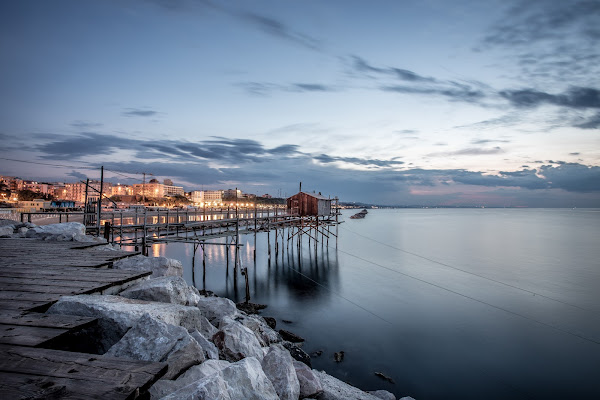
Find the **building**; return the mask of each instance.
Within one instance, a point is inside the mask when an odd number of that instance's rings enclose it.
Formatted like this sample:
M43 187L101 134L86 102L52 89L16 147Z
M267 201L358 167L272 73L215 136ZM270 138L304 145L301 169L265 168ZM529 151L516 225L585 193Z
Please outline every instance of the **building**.
M18 202L18 206L19 208L27 210L26 212L34 212L39 211L50 208L51 206L51 201L46 201L42 199L34 199L36 200L28 201L20 201Z
M72 200L76 202L80 202L84 203L86 196L86 183L77 182L79 183L65 183L67 197L63 199L68 200ZM94 180L89 180L89 188L87 188L87 198L90 199L96 200L96 202L99 197L100 187L100 181ZM104 182L102 186L102 191L106 196L110 197L112 193L112 183Z
M223 199L236 199L241 198L242 194L241 190L237 189L229 189L223 191Z
M331 210L332 200L323 196L320 194L300 192L292 196L287 199L287 208L289 213L301 216L328 216L332 214Z
M119 183L117 184L112 186L111 192L111 196L128 196L133 195L133 187L129 185L123 185Z
M196 204L205 203L211 203L215 202L220 203L223 198L223 190L209 190L205 191L191 191L191 201Z
M184 195L183 187L161 184L157 179L151 179L148 183L142 184L133 184L133 194L143 196L145 197L158 198L173 196Z

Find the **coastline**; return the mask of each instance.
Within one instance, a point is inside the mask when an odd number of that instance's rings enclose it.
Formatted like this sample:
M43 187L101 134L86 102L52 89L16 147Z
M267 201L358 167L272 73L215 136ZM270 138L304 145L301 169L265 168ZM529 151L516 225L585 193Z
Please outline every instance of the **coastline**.
M79 315L99 318L100 327L79 338L81 345L96 353L169 363L169 372L149 389L151 398L174 398L201 393L219 393L230 396L234 393L245 393L253 398L294 398L340 399L353 398L371 400L380 398L395 399L393 394L383 391L368 393L347 384L325 373L310 368L310 357L292 342L283 340L286 330L275 331L262 316L248 314L238 309L232 301L225 298L203 295L183 280L183 268L180 261L160 257L155 258L138 255L114 262L113 269L152 271L151 277L114 295L84 295L63 297L48 309L47 314ZM84 226L76 223L52 225L42 228L29 224L11 224L4 222L1 236L20 238L27 237L31 240L59 241L70 240L99 243L98 239L71 233L74 226L79 234ZM162 346L156 346L156 337L169 338ZM112 251L113 245L96 246L97 250ZM249 376L259 377L258 381L247 382ZM294 340L293 335L285 338Z

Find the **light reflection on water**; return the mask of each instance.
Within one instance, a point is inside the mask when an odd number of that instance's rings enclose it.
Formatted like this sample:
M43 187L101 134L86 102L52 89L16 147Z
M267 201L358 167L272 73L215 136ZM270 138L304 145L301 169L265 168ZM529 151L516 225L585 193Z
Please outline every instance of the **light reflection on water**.
M266 233L259 233L255 245L253 235L242 236L241 260L249 273L251 301L268 304L262 315L278 318L278 328L291 330L306 338L305 351L323 350L323 356L313 358L313 366L367 390L383 388L399 396L410 395L418 399L461 398L471 399L538 398L600 398L600 383L596 381L600 357L600 294L600 245L600 214L594 210L448 210L372 210L364 220L347 220L340 228L339 249L319 245L317 254L306 238L300 257L294 246L275 257L268 263ZM225 246L206 246L206 279L202 280L202 250L196 252L195 285L242 302L245 294L244 277L233 274L233 250L230 250L228 269ZM151 254L175 258L183 261L185 280L192 282L192 245L186 244L153 245ZM334 363L332 353L343 349L346 354L343 363ZM395 379L395 385L384 381L374 375L377 370Z

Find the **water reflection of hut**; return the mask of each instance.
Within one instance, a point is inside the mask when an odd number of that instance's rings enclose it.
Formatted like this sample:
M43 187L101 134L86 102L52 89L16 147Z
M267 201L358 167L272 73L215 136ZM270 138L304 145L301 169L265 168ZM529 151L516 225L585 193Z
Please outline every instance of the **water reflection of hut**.
M289 213L301 216L328 216L332 215L331 207L332 203L332 199L325 197L320 194L300 192L287 199L287 209Z

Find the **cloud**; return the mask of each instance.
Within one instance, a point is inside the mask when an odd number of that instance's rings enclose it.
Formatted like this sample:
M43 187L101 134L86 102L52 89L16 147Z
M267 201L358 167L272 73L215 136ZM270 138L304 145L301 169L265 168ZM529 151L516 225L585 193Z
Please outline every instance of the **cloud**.
M231 14L237 16L242 19L257 27L264 32L275 37L285 40L312 50L320 50L320 41L308 35L297 32L293 30L281 21L271 17L248 12L248 13Z
M497 139L473 139L471 142L471 144L481 144L500 143L510 143L510 141L509 140Z
M573 153L569 153L569 155L576 156L580 155L582 153L578 152L571 152Z
M427 154L428 157L437 157L460 156L467 156L486 155L504 153L504 150L498 146L495 147L486 149L487 148L467 148L461 149L454 151L442 152L438 152Z
M87 121L83 121L79 120L75 121L70 124L71 126L80 129L88 129L99 128L103 126L105 124L99 123L95 123Z
M434 78L422 76L412 71L394 67L375 67L359 56L353 55L349 58L352 60L352 66L355 71L365 73L374 73L381 74L396 78L400 80L412 82L427 82L432 83L438 81Z
M305 91L322 92L332 91L334 90L330 87L326 85L320 84L300 83L297 83L293 85L293 86L301 91Z
M599 129L600 127L600 112L591 117L586 121L582 123L575 124L574 126L583 129Z
M73 136L59 136L57 141L56 135L50 135L51 141L36 145L34 148L44 154L44 158L50 159L54 158L59 159L78 159L86 156L95 155L107 155L112 153L116 150L129 147L136 143L136 140L127 139L112 135L107 135L90 132L86 132ZM43 135L38 135L38 137L43 137Z
M127 108L122 113L122 115L127 116L145 117L149 117L157 115L159 113L156 111L131 108Z
M532 89L512 90L507 90L499 92L500 96L508 100L516 107L529 108L538 106L544 104L550 104L572 108L600 108L600 91L594 88L572 87L565 92L560 94L550 94Z
M331 156L324 154L313 156L313 158L321 163L326 164L340 162L356 165L365 166L388 167L393 167L398 166L404 164L404 162L395 159L391 160L368 159L353 157L345 157Z
M241 82L236 85L241 87L249 93L254 95L265 96L269 95L273 92L279 91L280 92L333 92L339 90L331 86L318 83L302 83L282 84L263 82Z

